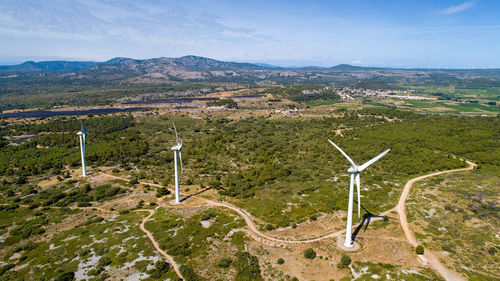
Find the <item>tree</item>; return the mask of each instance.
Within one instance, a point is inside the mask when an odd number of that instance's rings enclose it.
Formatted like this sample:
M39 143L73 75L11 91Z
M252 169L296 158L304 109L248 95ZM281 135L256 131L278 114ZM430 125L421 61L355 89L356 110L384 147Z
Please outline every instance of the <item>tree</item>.
M236 255L236 259L234 265L237 271L237 274L235 278L236 281L263 280L260 274L260 267L259 262L257 257L252 255L247 252L237 252Z
M187 281L195 281L199 280L199 278L194 271L190 266L182 265L179 269L182 275L186 280Z
M416 253L419 255L423 255L425 250L424 251L424 247L422 245L418 245L416 248Z
M278 264L280 265L285 263L285 262L283 258L279 258L277 261Z
M306 249L303 253L304 257L308 259L314 259L316 256L316 252L311 248Z
M343 255L341 258L340 262L337 265L337 267L341 269L345 268L351 264L351 262L352 262L350 257L346 255Z

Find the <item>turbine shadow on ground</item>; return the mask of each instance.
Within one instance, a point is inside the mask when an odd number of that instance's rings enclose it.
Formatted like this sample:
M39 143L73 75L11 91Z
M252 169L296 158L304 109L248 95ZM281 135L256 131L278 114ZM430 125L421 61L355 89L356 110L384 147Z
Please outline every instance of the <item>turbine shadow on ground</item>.
M364 231L366 231L370 223L372 217L373 218L381 218L383 217L372 213L365 208L361 205L360 207L365 211L365 213L361 222L352 234L352 240L354 244L354 242L361 229L362 229L364 225L365 227ZM354 201L357 203L357 202L355 199Z
M191 194L181 199L180 202L183 202L194 196L196 196L205 192L213 188L214 187L210 187L206 188L202 190L201 190L196 193Z

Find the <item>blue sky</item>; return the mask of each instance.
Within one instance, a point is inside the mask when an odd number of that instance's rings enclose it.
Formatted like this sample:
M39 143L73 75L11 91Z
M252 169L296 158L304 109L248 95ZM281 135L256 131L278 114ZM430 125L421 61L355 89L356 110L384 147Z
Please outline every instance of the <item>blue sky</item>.
M102 61L115 57L151 58L156 57L177 57L190 54L230 61L261 62L287 66L300 66L309 65L330 66L342 63L370 66L409 67L479 68L500 67L500 0L459 0L411 1L407 0L297 1L265 1L193 0L189 1L133 0L0 0L0 64L18 63L27 60L89 60Z

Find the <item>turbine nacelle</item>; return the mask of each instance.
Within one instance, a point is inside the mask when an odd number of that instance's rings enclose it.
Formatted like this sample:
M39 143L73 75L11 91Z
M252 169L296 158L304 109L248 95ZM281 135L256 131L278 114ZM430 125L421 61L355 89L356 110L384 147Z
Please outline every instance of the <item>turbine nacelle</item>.
M352 166L348 169L348 173L354 174L352 173L358 173L360 172L359 167L360 166L355 165L353 166Z
M172 147L171 146L171 150L176 151L181 151L182 149L182 143L176 145Z

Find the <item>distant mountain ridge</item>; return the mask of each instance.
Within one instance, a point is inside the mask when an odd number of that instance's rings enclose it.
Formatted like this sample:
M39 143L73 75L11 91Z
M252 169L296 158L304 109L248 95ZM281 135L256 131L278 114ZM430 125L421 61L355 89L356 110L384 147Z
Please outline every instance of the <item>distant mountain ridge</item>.
M281 67L265 64L221 61L203 57L190 55L177 58L164 57L147 59L137 59L121 57L117 57L104 62L53 61L27 62L12 66L0 66L0 89L9 92L13 89L19 89L19 85L29 85L35 89L48 83L60 89L80 89L84 87L104 87L120 85L155 84L186 82L209 82L254 83L260 81L280 83L315 83L328 84L334 82L348 83L361 80L373 80L391 83L422 81L444 81L470 79L486 79L489 85L496 85L500 75L500 69L471 71L465 70L428 70L354 66L346 64L342 64L328 68L324 67Z
M136 68L140 66L147 66L151 67L155 64L183 68L187 70L198 71L225 70L233 70L241 68L248 68L252 69L265 68L271 68L266 66L248 63L226 62L198 56L189 55L178 58L170 58L164 57L141 60L123 57L116 57L104 62L80 61L41 61L39 62L29 61L16 65L0 65L0 71L18 72L55 71L76 71L91 68L96 70L99 69L122 67L129 68Z
M37 62L31 61L27 61L17 65L4 65L0 66L0 71L21 72L47 71L75 71L84 69L92 66L98 64L97 62L85 61L45 61Z
M39 61L41 62L28 61L15 65L0 65L0 71L17 72L42 72L75 71L87 69L93 67L93 69L124 67L137 67L140 65L147 65L151 66L155 63L173 66L181 67L187 70L198 71L233 70L244 68L251 69L324 69L325 67L312 66L296 67L287 67L262 63L227 62L199 56L190 55L177 58L171 58L165 57L146 59L136 59L124 57L116 57L103 62L83 61ZM344 69L348 70L359 69L363 69L364 67L343 64L331 67L331 69Z

